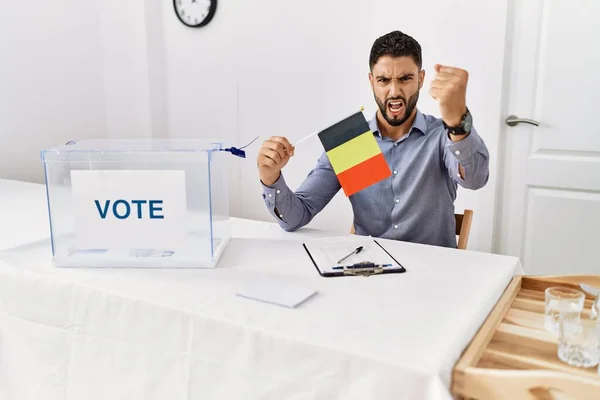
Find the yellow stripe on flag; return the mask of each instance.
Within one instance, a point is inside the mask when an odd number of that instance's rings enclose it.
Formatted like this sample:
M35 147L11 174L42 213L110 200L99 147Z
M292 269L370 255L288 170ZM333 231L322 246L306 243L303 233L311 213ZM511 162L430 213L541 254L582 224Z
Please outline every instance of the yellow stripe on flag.
M333 168L335 173L338 174L382 152L371 130L370 130L354 138L343 144L338 146L327 152L327 155Z

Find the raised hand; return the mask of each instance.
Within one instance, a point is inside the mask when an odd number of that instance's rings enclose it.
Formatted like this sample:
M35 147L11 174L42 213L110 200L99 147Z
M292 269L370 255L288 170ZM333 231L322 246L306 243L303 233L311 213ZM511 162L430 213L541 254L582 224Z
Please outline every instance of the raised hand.
M437 64L433 67L436 73L435 78L432 82L429 94L439 103L441 117L448 126L458 126L467 109L466 104L466 91L468 79L468 71L458 68Z

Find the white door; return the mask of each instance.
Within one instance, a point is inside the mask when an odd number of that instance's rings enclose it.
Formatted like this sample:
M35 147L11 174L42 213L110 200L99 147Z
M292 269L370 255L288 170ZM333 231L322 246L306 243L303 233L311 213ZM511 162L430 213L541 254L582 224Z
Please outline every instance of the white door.
M507 72L504 118L514 115L521 119L529 119L538 126L524 121L511 126L502 120L503 165L499 189L499 207L496 221L495 252L520 257L527 274L553 274L600 273L600 75L599 71L600 61L600 1L594 0L513 0L508 14Z

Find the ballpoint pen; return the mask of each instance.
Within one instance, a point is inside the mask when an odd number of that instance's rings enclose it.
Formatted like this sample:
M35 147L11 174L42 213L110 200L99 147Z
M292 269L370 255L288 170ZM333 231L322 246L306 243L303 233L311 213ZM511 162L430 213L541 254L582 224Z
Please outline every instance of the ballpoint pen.
M344 257L337 262L338 264L340 263L349 257L354 254L358 254L359 253L363 250L363 246L360 246Z

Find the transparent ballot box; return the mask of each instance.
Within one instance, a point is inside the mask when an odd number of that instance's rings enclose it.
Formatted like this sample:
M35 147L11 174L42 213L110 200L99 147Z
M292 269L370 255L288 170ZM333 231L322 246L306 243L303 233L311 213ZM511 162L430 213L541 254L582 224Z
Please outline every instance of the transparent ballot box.
M232 154L228 153L224 143L202 140L136 139L95 139L58 146L41 151L44 167L51 236L53 264L58 267L150 267L173 268L214 268L230 237L227 163Z

